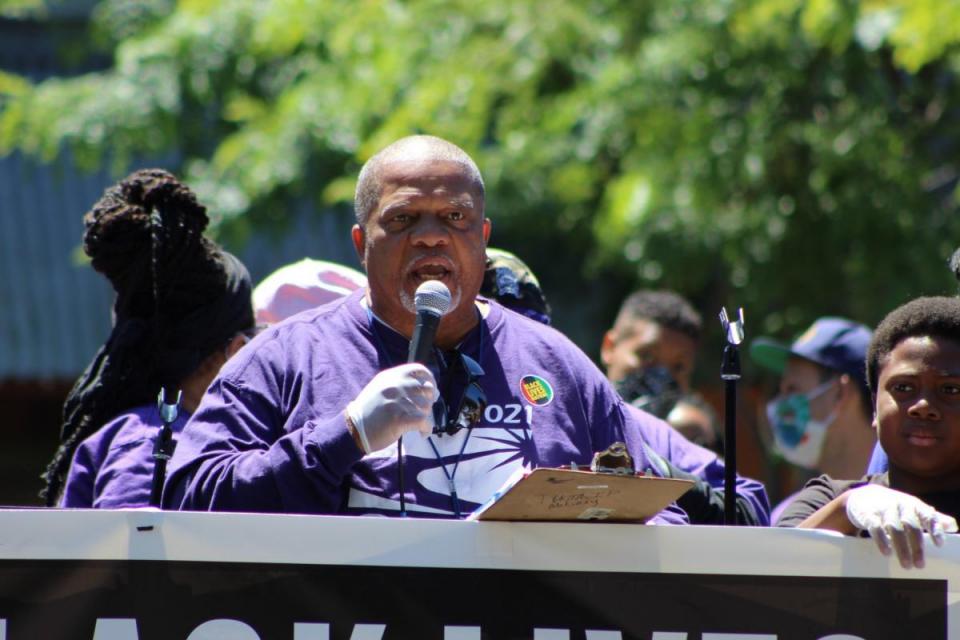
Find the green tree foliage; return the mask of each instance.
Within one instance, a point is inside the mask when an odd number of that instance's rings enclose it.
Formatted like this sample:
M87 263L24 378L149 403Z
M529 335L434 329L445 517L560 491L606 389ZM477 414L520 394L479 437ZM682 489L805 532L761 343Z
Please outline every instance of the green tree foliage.
M0 0L0 17L20 18L33 15L42 15L44 6L43 0Z
M18 150L49 160L68 147L87 166L110 162L119 173L135 158L172 153L226 230L277 228L292 198L314 198L318 211L349 205L357 168L379 147L408 133L427 132L451 139L475 155L488 182L495 243L524 255L540 275L564 326L590 350L620 297L634 286L675 287L711 314L722 304L746 306L753 331L795 331L820 314L845 314L875 323L887 310L914 295L954 290L944 262L960 239L955 201L958 86L956 76L960 4L954 0L554 0L546 2L257 0L106 1L95 11L100 45L113 51L114 65L106 72L27 85L0 74L0 154Z

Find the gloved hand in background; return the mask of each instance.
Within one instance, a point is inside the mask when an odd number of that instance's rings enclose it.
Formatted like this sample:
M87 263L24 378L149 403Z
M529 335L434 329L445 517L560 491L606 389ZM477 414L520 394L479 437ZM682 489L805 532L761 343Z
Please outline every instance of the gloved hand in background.
M952 517L936 511L933 507L911 495L875 484L869 484L846 492L846 514L852 526L869 533L883 554L888 556L895 551L902 568L924 567L923 550L923 533L928 532L936 545L943 545L945 533L955 533L959 530L956 520Z
M406 432L416 430L427 436L431 433L434 425L432 406L439 396L436 382L431 372L423 364L411 363L384 370L373 377L346 409L347 417L354 428L365 454L383 449L395 442Z
M661 477L688 480L695 482L693 486L675 502L687 513L691 524L723 525L725 508L724 501L725 490L713 487L702 478L679 468L644 444L644 450L650 463ZM735 515L737 524L748 526L763 526L768 523L761 519L749 499L738 494L735 504Z

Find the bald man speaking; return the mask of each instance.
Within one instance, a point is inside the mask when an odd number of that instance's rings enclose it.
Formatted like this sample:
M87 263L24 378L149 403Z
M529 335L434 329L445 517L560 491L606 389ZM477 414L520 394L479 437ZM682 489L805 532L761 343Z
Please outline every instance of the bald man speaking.
M491 223L484 213L484 183L474 161L459 147L433 136L413 136L396 141L371 158L360 171L355 199L356 221L351 237L368 279L368 287L338 301L299 314L263 332L220 372L180 437L163 497L167 508L302 513L399 515L402 492L408 516L464 517L485 501L519 468L591 463L592 454L617 441L627 441L638 469L650 467L639 443L624 433L640 433L644 414L627 411L598 368L562 334L479 296ZM441 281L450 292L450 310L440 319L429 364L406 363L416 320L415 293L427 281ZM486 396L486 404L467 428L459 428L458 413L479 387ZM682 511L666 510L653 521L685 522ZM397 450L400 439L405 456L400 479Z

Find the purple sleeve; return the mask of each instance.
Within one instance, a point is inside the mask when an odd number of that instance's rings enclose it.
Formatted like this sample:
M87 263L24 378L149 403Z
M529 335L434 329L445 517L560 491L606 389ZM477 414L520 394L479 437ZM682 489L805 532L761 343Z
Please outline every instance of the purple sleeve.
M712 451L691 442L665 422L658 420L654 420L659 423L657 430L666 432L669 443L667 449L671 460L678 468L700 477L715 489L724 489L725 471L725 462ZM736 474L736 494L750 502L758 519L758 524L762 526L770 526L770 504L764 485L759 481Z
M346 425L342 412L328 418L308 421L287 431L270 394L219 377L211 386L198 409L179 438L164 493L164 507L177 509L304 513L334 513L342 506L344 478L362 455Z
M94 484L99 464L97 460L95 444L88 439L83 441L76 449L64 486L64 491L57 506L65 508L93 508Z
M585 399L588 423L591 427L594 451L603 450L614 442L621 441L625 443L637 469L656 471L648 462L647 457L642 445L642 440L630 435L639 432L635 422L636 418L595 366L591 363L580 370L593 376L580 384L584 390L591 389L591 393L585 395ZM648 524L690 524L686 513L674 503L649 520Z
M654 467L649 463L647 455L643 448L642 441L628 434L635 434L639 431L634 423L636 418L628 409L628 405L617 398L617 405L621 416L622 432L622 438L635 462L635 468L660 475ZM648 521L649 524L685 525L691 524L687 513L675 503L671 503L668 507Z
M636 439L644 443L656 453L681 470L698 477L716 490L724 490L725 468L724 461L713 452L690 441L664 421L629 405L625 405L632 418L633 429L627 432L629 446L630 439ZM738 497L747 501L756 517L755 525L770 526L770 507L764 485L759 481L738 475L736 485Z
M112 443L97 474L94 487L94 508L116 508L149 506L150 502L155 463L153 457L156 436L159 431L158 427L144 433L140 439Z
M155 406L147 405L133 408L117 416L83 441L77 449L67 478L60 506L87 508L116 508L149 506L155 465L153 453L161 423ZM172 426L174 433L181 430L188 415L183 410Z
M873 452L866 471L867 474L875 474L882 473L888 470L889 465L889 461L887 456L879 441L875 445Z

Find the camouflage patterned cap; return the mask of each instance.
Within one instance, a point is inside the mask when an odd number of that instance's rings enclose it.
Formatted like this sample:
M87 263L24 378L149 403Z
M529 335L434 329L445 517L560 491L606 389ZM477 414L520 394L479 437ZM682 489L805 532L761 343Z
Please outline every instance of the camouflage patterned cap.
M550 308L540 287L539 282L528 266L512 253L501 249L487 248L487 265L480 294L497 301L504 306L544 324L550 325Z

